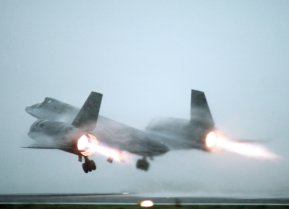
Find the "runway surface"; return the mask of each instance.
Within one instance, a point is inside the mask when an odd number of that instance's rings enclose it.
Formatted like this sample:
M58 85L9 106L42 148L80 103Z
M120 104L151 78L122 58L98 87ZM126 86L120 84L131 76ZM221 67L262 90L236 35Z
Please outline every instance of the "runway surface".
M207 205L221 204L236 205L240 204L242 205L246 204L251 205L289 205L289 198L237 198L215 197L151 197L139 194L11 194L9 195L0 195L0 204L84 204L123 205L135 205L144 200L149 200L153 201L157 205L194 205L198 204Z

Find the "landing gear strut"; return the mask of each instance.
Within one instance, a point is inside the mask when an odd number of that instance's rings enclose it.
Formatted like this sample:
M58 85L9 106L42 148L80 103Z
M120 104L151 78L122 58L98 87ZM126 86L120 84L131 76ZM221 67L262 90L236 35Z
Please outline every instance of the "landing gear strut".
M82 167L85 173L92 172L90 171L96 170L96 165L94 161L93 160L89 160L86 156L85 159L85 161L82 165Z
M149 167L149 163L146 159L145 157L142 159L137 160L136 166L138 170L139 169L144 171L148 171Z

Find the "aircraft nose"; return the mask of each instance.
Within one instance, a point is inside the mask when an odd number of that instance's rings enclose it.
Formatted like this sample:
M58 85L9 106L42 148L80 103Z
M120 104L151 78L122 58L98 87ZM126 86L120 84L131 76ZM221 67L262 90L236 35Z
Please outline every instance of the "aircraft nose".
M32 116L38 118L40 118L39 109L39 104L35 104L30 106L29 106L25 108L25 111Z
M33 116L33 112L34 113L37 106L35 105L31 105L33 106L27 106L25 109L25 111L29 114Z

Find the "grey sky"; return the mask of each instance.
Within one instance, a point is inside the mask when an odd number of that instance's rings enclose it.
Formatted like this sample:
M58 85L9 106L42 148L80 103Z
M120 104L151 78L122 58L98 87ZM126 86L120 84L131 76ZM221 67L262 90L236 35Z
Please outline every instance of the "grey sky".
M288 175L289 117L289 73L289 41L289 0L257 1L162 1L158 0L138 1L31 1L0 0L0 88L1 100L0 193L63 192L110 192L127 191L176 193L181 192L198 195L233 194L240 194L289 196ZM257 161L227 153L212 155L193 150L173 152L155 159L149 172L144 173L134 168L134 163L124 165L108 165L103 157L94 157L100 168L95 172L88 175L84 174L75 156L60 151L28 150L19 148L28 140L27 132L34 119L23 110L26 106L42 101L47 95L80 107L91 90L104 93L101 111L102 115L141 129L154 117L159 116L189 117L190 92L192 88L205 91L217 126L225 132L234 137L271 140L266 145L283 157L277 161Z

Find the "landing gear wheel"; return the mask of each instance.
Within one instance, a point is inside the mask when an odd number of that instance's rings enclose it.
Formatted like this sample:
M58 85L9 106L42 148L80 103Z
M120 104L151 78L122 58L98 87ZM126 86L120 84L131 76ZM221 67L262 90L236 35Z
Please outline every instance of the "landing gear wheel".
M82 166L84 172L87 173L89 172L89 169L86 163L83 163Z
M141 170L146 171L148 171L149 167L149 164L146 159L139 159L136 164L136 167Z
M83 171L86 173L90 172L94 170L96 170L96 165L94 161L93 160L89 160L87 159L82 165Z
M91 170L96 170L96 165L94 161L92 159L89 163Z

